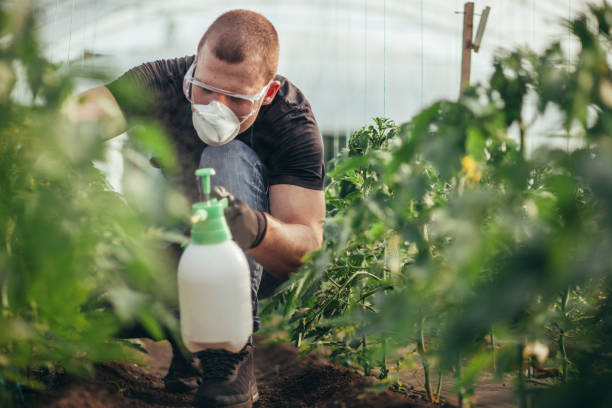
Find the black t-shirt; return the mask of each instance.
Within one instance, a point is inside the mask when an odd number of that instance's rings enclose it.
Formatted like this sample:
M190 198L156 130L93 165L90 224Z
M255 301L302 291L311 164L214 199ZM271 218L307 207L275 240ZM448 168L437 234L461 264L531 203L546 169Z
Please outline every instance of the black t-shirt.
M315 190L323 190L325 173L322 138L309 103L299 89L284 77L277 75L275 79L281 83L280 88L271 104L262 107L252 127L237 136L239 140L252 147L267 168L270 184L289 184ZM179 58L145 63L128 71L116 80L107 85L127 118L144 117L158 121L164 127L177 154L180 164L179 180L187 195L193 201L199 200L195 174L202 150L207 146L197 135L192 123L190 105L184 96L182 88L183 77L196 56ZM140 87L148 92L136 91Z

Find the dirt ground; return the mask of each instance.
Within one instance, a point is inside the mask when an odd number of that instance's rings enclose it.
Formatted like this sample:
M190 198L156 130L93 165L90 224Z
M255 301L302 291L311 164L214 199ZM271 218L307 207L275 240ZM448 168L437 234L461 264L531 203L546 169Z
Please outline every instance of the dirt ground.
M408 371L401 378L406 387L400 392L387 391L377 394L365 391L373 382L372 377L366 377L351 369L333 364L314 354L298 360L297 350L289 344L263 343L260 339L256 341L255 366L260 399L254 406L258 408L289 407L432 407L432 403L425 401L420 370ZM148 352L144 364L122 363L103 364L97 367L95 378L87 379L66 377L56 386L44 393L27 395L25 407L51 407L56 408L79 407L104 408L111 407L187 407L191 405L192 394L169 393L164 390L162 379L168 368L172 351L167 341L155 342L143 339L143 343ZM496 383L486 378L477 387L478 407L516 407L512 394L512 386L508 383ZM454 406L457 402L452 389L451 379L445 379L443 396L449 401L444 406Z

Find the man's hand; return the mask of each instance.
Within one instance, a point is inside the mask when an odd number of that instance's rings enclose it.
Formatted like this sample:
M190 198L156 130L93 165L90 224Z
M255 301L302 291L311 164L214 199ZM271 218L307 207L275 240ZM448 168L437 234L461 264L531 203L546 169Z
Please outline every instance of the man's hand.
M321 247L323 235L322 222L325 216L325 204L323 191L309 189L292 185L271 185L270 190L270 213L265 213L251 209L247 204L236 198L223 187L212 187L211 195L219 199L228 198L228 205L225 214L234 239L243 249L248 249L248 253L272 275L285 280L303 264L303 257L308 253Z
M226 198L228 202L228 206L224 211L226 219L232 234L233 240L244 250L254 248L262 242L267 230L267 219L263 212L251 209L245 202L237 198L221 186L214 186L211 191L211 196L220 200Z

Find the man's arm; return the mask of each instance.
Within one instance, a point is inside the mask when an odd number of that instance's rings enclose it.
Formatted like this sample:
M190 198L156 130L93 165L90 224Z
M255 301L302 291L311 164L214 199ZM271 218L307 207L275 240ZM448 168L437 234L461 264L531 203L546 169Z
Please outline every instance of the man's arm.
M127 130L127 122L116 100L111 92L104 86L100 86L68 98L62 107L62 111L70 121L74 123L91 122L99 122L105 125L105 138L108 139L119 135Z
M262 242L256 247L247 251L272 275L281 278L286 278L302 265L302 259L307 253L320 249L323 238L323 222L325 215L325 207L324 192L291 185L270 185L270 214L265 214L268 223L266 233Z

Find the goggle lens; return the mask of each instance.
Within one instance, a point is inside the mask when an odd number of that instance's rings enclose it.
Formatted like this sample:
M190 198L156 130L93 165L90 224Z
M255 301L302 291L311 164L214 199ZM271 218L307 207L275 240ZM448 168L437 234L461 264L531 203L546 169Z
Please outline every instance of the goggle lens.
M261 91L254 95L236 93L224 90L202 82L194 78L195 66L195 62L188 70L184 78L183 85L183 91L185 96L190 103L194 104L208 99L210 95L217 94L221 94L227 96L226 100L229 108L242 120L251 116L258 107L259 102L263 99L269 87L271 81L262 88Z

